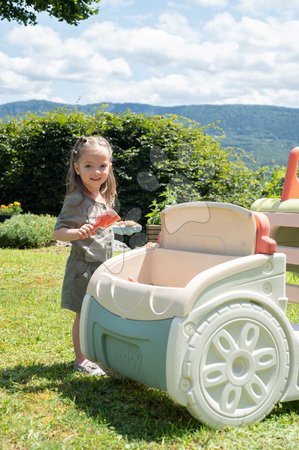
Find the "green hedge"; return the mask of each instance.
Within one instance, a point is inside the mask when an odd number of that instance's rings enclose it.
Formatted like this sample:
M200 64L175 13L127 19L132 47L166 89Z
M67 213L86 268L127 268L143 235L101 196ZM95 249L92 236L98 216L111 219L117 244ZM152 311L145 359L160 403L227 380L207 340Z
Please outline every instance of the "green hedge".
M29 115L20 119L12 119L6 123L0 123L0 203L20 201L25 212L56 215L60 211L65 193L65 181L70 150L78 136L85 135L99 134L104 136L111 142L114 149L114 167L118 184L118 209L123 218L133 219L144 223L144 217L149 211L149 206L166 188L175 189L178 201L202 199L232 202L248 207L256 199L270 191L273 183L269 182L265 193L265 169L254 171L247 167L242 155L228 149L222 149L219 142L203 132L197 123L185 121L174 116L146 116L129 112L118 115L100 110L94 115L59 110L43 116Z

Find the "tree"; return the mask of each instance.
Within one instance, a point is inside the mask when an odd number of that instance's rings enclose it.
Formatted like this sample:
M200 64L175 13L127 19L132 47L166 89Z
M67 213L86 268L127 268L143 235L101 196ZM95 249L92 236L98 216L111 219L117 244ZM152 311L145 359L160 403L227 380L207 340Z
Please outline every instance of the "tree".
M100 0L52 0L48 1L44 0L0 0L0 19L3 20L13 21L14 20L23 25L37 25L37 13L46 12L60 21L64 21L72 25L78 25L79 22L88 18L93 15L98 13L99 11L95 4L100 2Z

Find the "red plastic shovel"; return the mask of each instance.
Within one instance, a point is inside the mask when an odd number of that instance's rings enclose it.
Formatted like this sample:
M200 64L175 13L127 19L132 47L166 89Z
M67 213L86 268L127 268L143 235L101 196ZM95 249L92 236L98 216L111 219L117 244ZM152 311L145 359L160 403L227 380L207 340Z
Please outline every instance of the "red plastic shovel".
M99 217L97 218L93 228L95 230L99 228L106 228L110 226L121 219L119 215L112 209L107 209L109 210L103 210L103 211Z

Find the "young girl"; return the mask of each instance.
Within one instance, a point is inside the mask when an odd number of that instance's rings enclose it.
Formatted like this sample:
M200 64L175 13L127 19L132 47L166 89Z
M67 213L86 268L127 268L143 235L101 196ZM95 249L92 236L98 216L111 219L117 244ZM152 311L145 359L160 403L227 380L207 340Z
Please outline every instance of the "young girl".
M112 150L107 140L101 137L81 137L77 141L71 153L70 164L67 181L68 185L67 195L55 226L54 235L57 240L70 241L72 245L70 255L67 261L62 290L62 297L61 304L63 308L67 308L76 313L72 330L72 336L75 355L74 369L83 372L93 375L104 375L102 369L92 362L86 359L80 350L79 328L81 307L89 280L94 271L105 261L112 256L113 232L111 228L100 228L95 231L93 225L103 210L113 206L116 194L116 184L112 166Z

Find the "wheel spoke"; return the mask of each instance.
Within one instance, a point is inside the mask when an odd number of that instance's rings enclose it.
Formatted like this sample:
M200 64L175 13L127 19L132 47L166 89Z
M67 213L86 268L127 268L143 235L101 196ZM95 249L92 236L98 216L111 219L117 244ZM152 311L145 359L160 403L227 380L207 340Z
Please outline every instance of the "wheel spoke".
M264 348L260 349L253 352L253 357L255 361L255 363L256 371L265 370L277 365L277 356L274 348Z
M228 383L225 387L221 395L220 402L220 407L223 412L229 413L233 414L237 408L239 403L242 391L242 388L239 386L235 386L230 383Z
M211 364L207 365L201 373L201 377L203 385L206 388L213 387L225 382L227 379L225 368L225 363L214 363L216 364Z
M247 323L243 328L240 334L239 343L239 347L243 349L246 349L250 351L253 351L256 347L260 332L260 328L256 325L252 323Z
M226 359L231 352L238 349L238 347L235 341L232 336L231 336L227 330L223 329L224 330L221 330L216 334L212 340L213 343L216 348L216 349L222 358Z
M253 379L247 384L244 387L246 390L250 398L257 404L258 404L265 400L268 394L266 385L263 382L257 375L254 375Z

